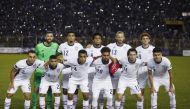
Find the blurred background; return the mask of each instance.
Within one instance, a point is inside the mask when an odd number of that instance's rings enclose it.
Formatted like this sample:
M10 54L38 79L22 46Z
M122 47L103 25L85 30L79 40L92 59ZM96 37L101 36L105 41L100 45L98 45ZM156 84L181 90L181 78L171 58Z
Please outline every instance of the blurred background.
M16 48L23 51L34 47L38 43L42 41L46 30L50 30L54 32L55 40L56 42L61 43L65 41L66 32L71 30L76 32L78 41L84 45L84 46L90 43L91 37L93 33L98 32L102 33L104 36L104 45L114 41L115 33L120 30L125 32L126 38L127 38L126 43L128 43L134 47L140 45L139 39L139 35L143 32L147 32L151 34L152 40L152 44L156 46L163 47L165 55L190 55L190 0L0 0L0 49L1 53L6 53L13 52L12 46Z

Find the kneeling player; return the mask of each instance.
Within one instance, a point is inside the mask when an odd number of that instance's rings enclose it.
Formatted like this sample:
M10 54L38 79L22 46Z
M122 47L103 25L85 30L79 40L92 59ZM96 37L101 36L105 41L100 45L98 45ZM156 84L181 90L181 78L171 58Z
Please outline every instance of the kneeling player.
M24 108L25 109L29 109L30 107L31 94L30 81L31 76L35 69L43 65L44 62L36 59L36 56L35 51L32 50L28 52L28 58L26 59L21 60L16 63L12 69L10 79L11 77L11 83L10 81L9 87L7 91L7 96L6 96L4 109L9 109L9 108L11 104L11 98L15 93L17 91L18 87L22 87L21 88L24 94L25 99Z
M153 59L149 60L148 65L148 76L150 84L151 92L151 109L157 109L157 92L159 91L159 87L162 86L164 86L166 90L167 91L170 98L170 108L172 109L176 109L176 105L175 90L174 86L172 80L173 82L171 62L167 58L162 56L162 52L160 48L154 48L153 51Z
M62 71L63 67L64 67L63 64L58 63L57 56L53 55L51 55L49 61L44 65L44 69L43 67L45 73L41 80L39 92L40 98L39 104L40 102L40 107L41 109L45 109L45 97L49 88L50 86L52 90L53 95L54 93L55 100L54 105L54 109L59 109L60 101L60 89L59 76Z
M120 60L119 61L119 62L122 66L122 73L119 80L118 84L117 93L115 104L115 108L118 109L120 109L121 103L122 98L126 89L126 88L130 88L131 94L135 95L137 98L137 109L142 109L143 107L141 92L141 91L138 85L137 79L138 75L138 71L139 67L143 65L143 61L142 63L140 59L137 59L137 51L134 49L132 48L128 50L127 55L128 58L124 58Z
M92 64L93 59L92 57L88 57L87 59L87 52L84 50L80 50L78 53L78 58L76 59L71 59L64 63L66 65L72 66L71 67L71 72L72 74L69 80L68 85L68 99L67 103L68 105L68 109L73 109L73 99L74 93L78 86L80 87L83 97L83 109L88 109L89 101L89 94L88 79L88 75L90 68L91 62ZM96 70L94 69L92 72L93 72ZM63 73L64 75L64 71L63 69ZM66 68L65 70L67 70Z

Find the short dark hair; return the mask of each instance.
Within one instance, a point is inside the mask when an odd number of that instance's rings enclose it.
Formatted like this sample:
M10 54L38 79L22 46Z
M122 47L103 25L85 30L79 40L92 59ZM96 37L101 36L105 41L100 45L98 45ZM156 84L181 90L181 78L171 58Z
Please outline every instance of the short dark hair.
M67 34L73 33L76 37L76 33L73 31L68 31L66 35L67 36L69 35Z
M156 47L153 49L153 53L156 53L161 52L162 54L162 49L158 47Z
M101 33L95 33L92 35L92 39L93 39L97 36L100 36L102 40L103 36Z
M33 50L29 50L28 53L28 54L32 53L36 54L37 53Z
M108 52L110 53L111 52L110 48L106 47L104 47L101 49L101 53Z
M151 38L151 37L149 33L145 32L144 32L140 34L140 39L141 39L145 36L149 37L150 40Z
M79 54L86 54L87 56L87 51L83 49L81 50L79 50L78 55L79 57Z
M53 33L52 34L54 33L51 31L46 31L46 35L47 34Z
M127 55L131 54L129 53L131 52L135 52L137 55L137 50L135 48L131 48L127 51Z
M57 55L51 55L49 58L49 60L53 59L57 59Z

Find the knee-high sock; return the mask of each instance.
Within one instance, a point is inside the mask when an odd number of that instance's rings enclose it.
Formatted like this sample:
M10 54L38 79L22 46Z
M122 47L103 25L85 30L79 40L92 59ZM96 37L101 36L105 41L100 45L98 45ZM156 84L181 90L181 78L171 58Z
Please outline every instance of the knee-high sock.
M120 109L123 109L125 104L125 98L126 100L125 95L125 93L122 98L121 103Z
M11 99L10 98L6 98L5 101L4 105L4 109L9 109L11 104Z
M120 109L121 101L117 101L116 99L115 104L115 109Z
M73 109L73 100L67 100L67 109Z
M137 109L143 109L143 102L141 101L137 101Z
M67 109L67 104L68 96L63 94L62 97L62 104L64 109Z
M176 109L176 101L175 94L172 94L171 92L167 93L169 94L170 102L170 109Z
M92 102L92 109L97 109L98 103L98 95L97 97L93 97Z
M157 109L157 93L151 93L151 109Z
M108 109L112 109L113 105L112 97L107 97L107 104L106 108Z
M29 109L30 107L30 100L25 100L24 105L24 109Z
M89 104L89 100L83 100L83 109L88 109Z
M60 103L60 97L55 97L54 108L55 109L59 109Z
M45 97L40 97L40 102L39 100L40 108L41 109L45 109Z

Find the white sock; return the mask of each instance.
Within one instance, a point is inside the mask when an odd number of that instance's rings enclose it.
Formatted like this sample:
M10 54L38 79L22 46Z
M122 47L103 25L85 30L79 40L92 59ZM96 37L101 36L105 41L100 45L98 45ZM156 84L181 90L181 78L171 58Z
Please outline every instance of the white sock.
M96 98L94 95L92 102L92 109L97 109L98 103L98 95Z
M7 98L6 97L4 105L4 109L9 109L11 104L11 99Z
M73 99L73 109L75 109L77 103L78 97L78 95L74 94Z
M30 107L30 100L25 100L24 105L24 109L29 109Z
M67 107L68 105L67 109L74 109L73 106L73 100L67 100Z
M83 100L83 109L88 109L89 104L89 100L85 100L87 101Z
M102 109L103 109L104 105L104 93L102 91L99 96L99 101L98 99L99 103L99 108Z
M143 109L143 102L141 101L137 101L137 109Z
M54 105L54 109L59 109L60 103L60 97L55 97Z
M151 109L157 109L157 93L151 93Z
M120 109L121 102L116 100L115 103L115 109Z
M63 108L66 109L67 109L67 104L68 96L63 94L62 96L62 100Z
M107 98L107 104L106 108L108 109L112 109L113 105L112 96L108 97Z
M176 101L175 94L172 94L171 92L167 93L169 94L170 102L170 109L176 109Z
M41 109L45 109L45 97L40 97L40 102L39 100L40 104L39 102L40 106Z
M125 95L123 95L121 102L120 109L123 109L125 104L125 98L126 100Z

